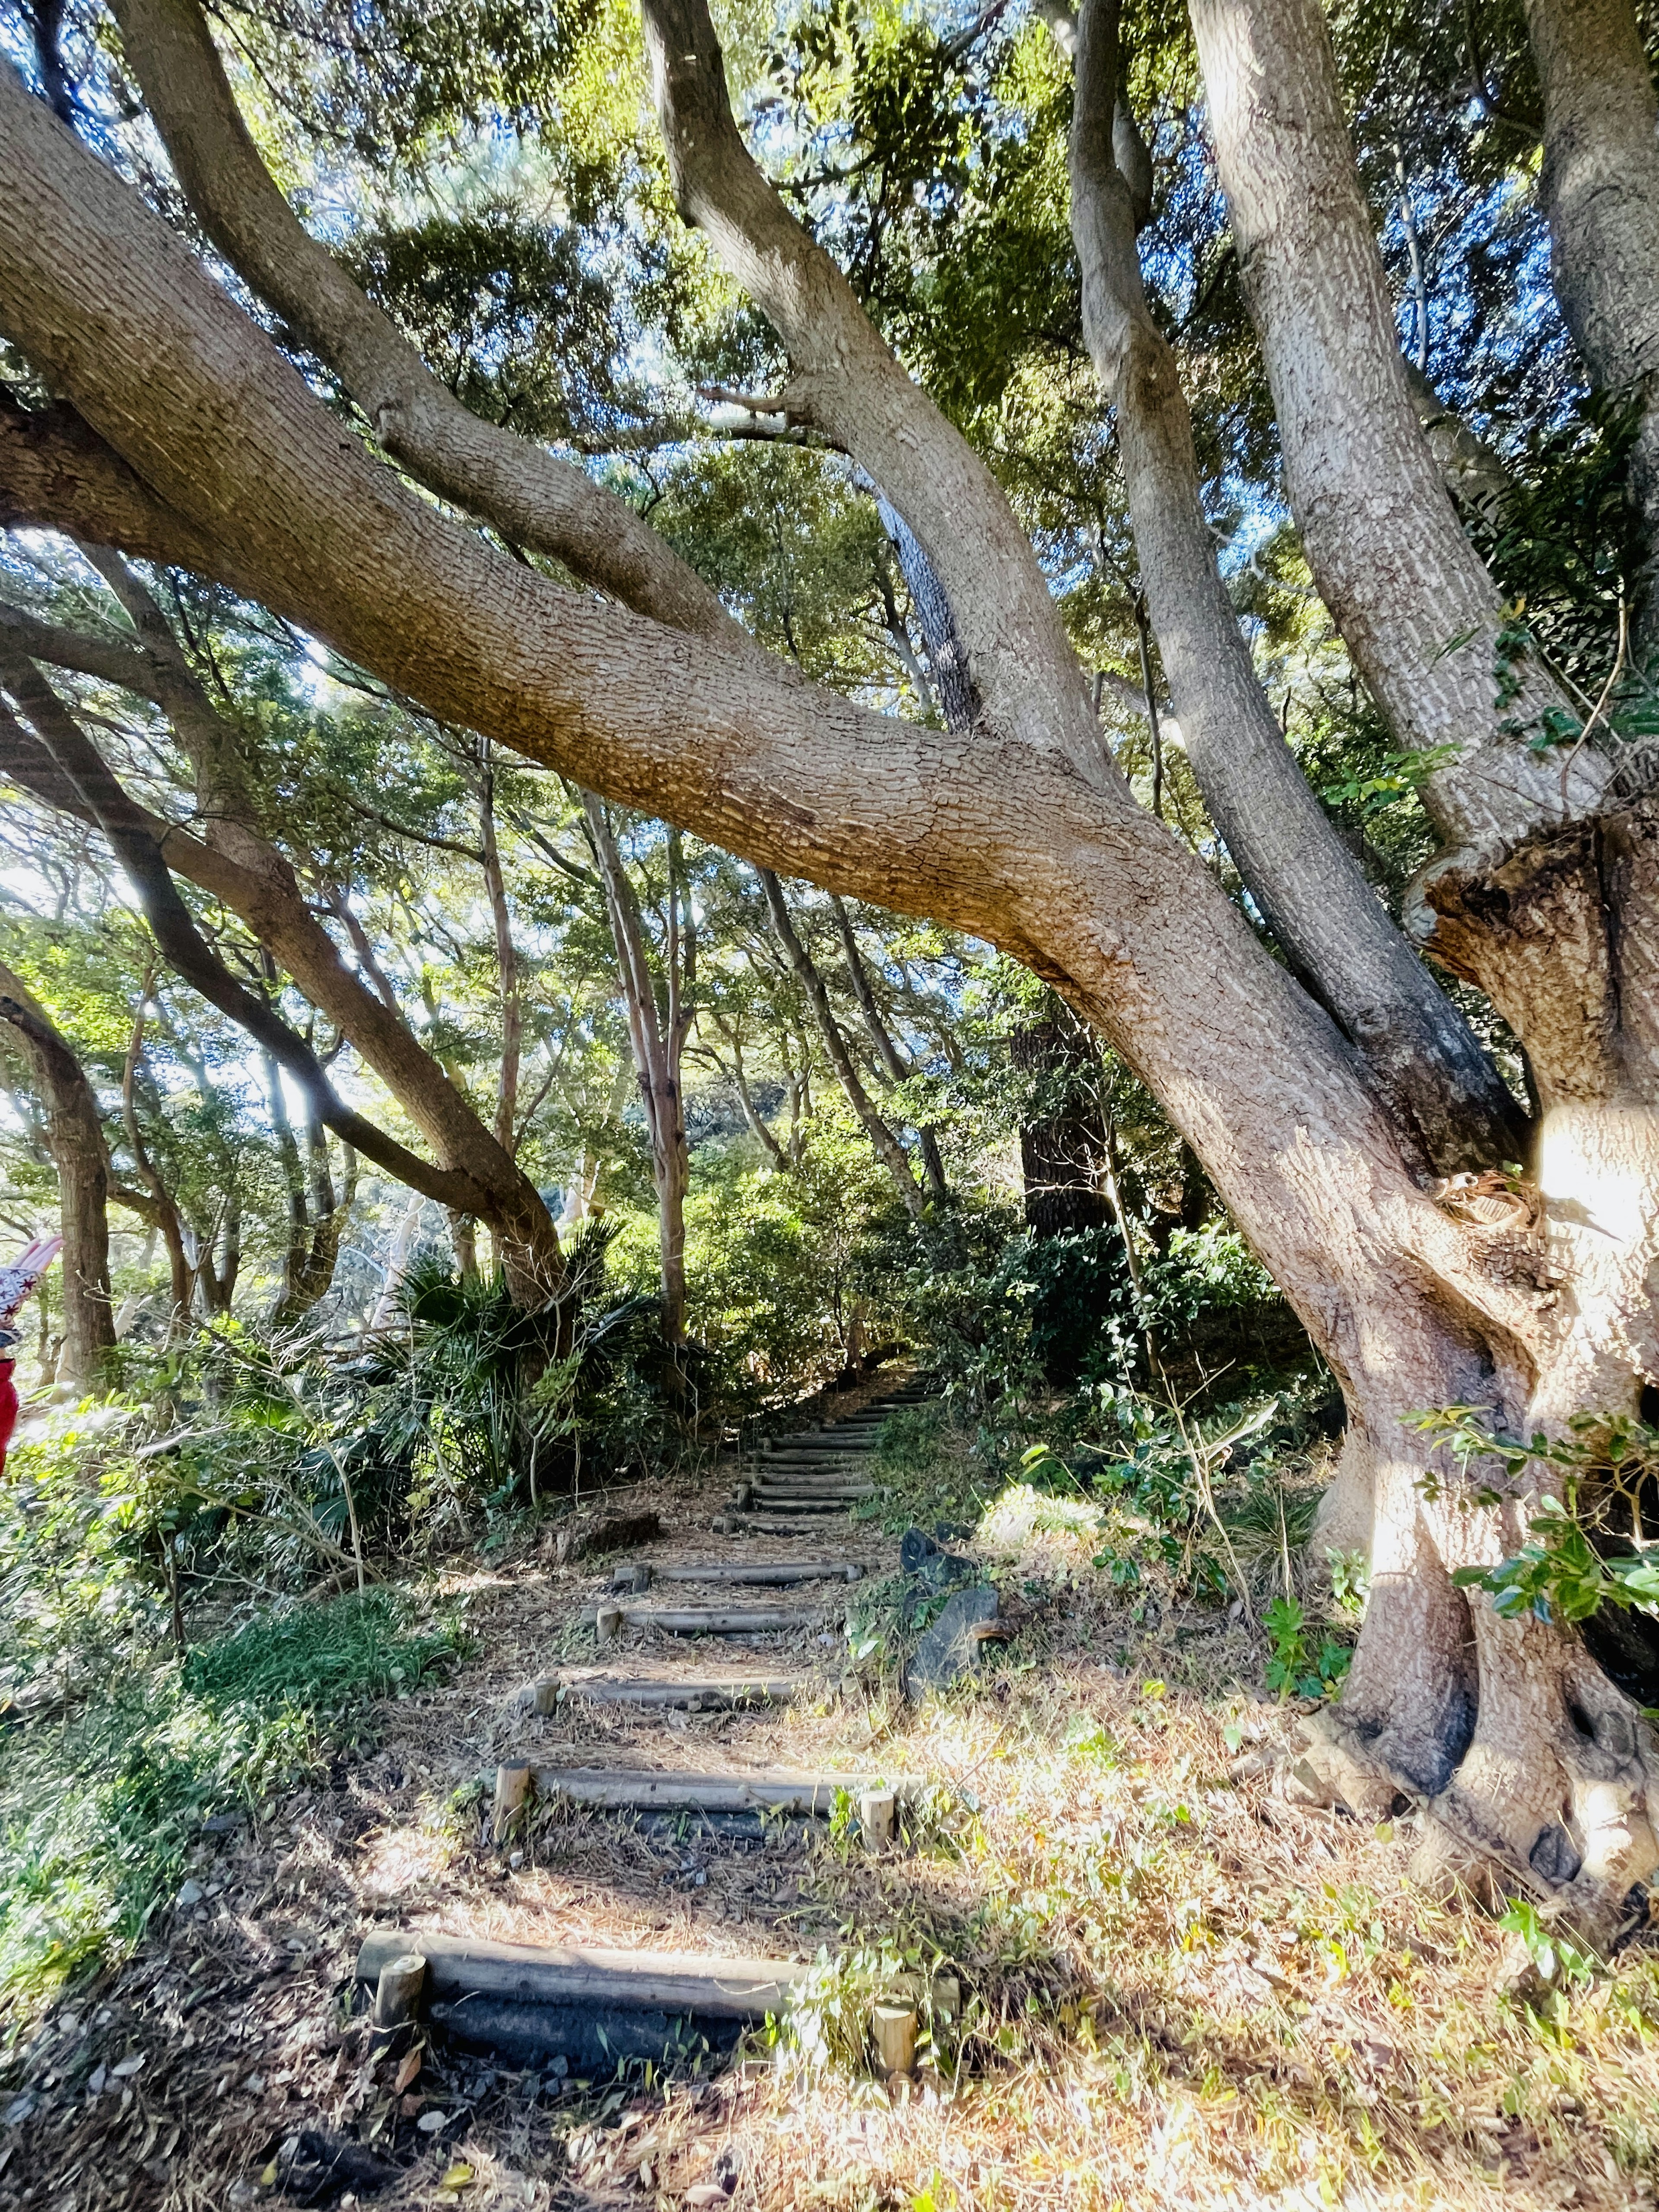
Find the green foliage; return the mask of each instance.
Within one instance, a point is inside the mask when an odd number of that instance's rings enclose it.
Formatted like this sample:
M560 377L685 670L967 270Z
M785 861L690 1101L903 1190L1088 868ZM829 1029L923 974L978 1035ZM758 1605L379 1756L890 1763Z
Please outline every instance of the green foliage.
M1273 1645L1266 1672L1267 1688L1282 1696L1328 1697L1340 1690L1352 1660L1352 1648L1327 1635L1315 1650L1304 1607L1294 1598L1282 1596L1267 1607L1261 1619Z
M1524 1899L1513 1901L1498 1920L1498 1926L1517 1936L1540 1981L1565 1988L1583 1987L1595 1979L1601 1964L1594 1955L1576 1944L1561 1929L1547 1923L1535 1905Z
M410 1599L376 1590L264 1617L175 1661L150 1658L130 1638L114 1648L104 1678L67 1698L61 1717L49 1711L0 1739L0 1998L28 1999L118 1954L137 1940L158 1904L178 1885L206 1819L252 1810L308 1771L342 1731L361 1735L367 1723L360 1709L374 1698L405 1692L456 1656L465 1641L458 1621L421 1621ZM48 1606L55 1595L46 1573L40 1595Z
M1496 1565L1466 1566L1453 1574L1459 1586L1487 1591L1500 1615L1582 1623L1607 1606L1659 1616L1659 1546L1644 1541L1644 1511L1659 1495L1659 1431L1629 1413L1576 1415L1564 1437L1514 1438L1489 1427L1486 1407L1462 1405L1424 1411L1410 1425L1452 1455L1470 1503L1491 1505L1528 1497L1537 1504L1526 1522L1531 1540ZM1419 1486L1434 1498L1443 1492L1442 1478L1431 1471ZM1533 1468L1543 1469L1559 1490L1540 1493ZM1483 1477L1480 1471L1488 1462L1500 1470L1497 1484Z
M902 1485L924 1480L934 1471L939 1461L944 1419L944 1409L937 1405L896 1408L882 1423L876 1442L876 1466L878 1475Z

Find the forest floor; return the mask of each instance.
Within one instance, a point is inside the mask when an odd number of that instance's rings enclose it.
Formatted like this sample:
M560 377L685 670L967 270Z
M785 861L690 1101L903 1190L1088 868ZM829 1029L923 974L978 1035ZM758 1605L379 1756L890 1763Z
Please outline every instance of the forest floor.
M1513 1938L1474 1905L1432 1906L1405 1884L1413 1819L1370 1827L1294 1801L1297 1714L1261 1692L1261 1650L1218 1609L1125 1599L1092 1565L1090 1533L1021 1492L991 1512L969 1545L996 1575L1012 1634L965 1686L915 1707L889 1668L898 1533L908 1515L961 1515L969 1477L960 1463L866 1522L836 1524L834 1549L870 1570L852 1594L879 1649L853 1680L840 1635L765 1647L765 1671L813 1674L824 1686L789 1711L643 1717L573 1706L533 1719L512 1704L520 1685L583 1655L578 1607L604 1588L610 1567L557 1569L544 1549L444 1580L471 1628L470 1656L445 1679L379 1707L367 1747L196 1847L189 1879L124 1965L18 2021L0 2064L0 2203L60 2212L213 2212L307 2199L305 2156L349 2138L362 2162L310 2202L383 2208L629 2205L978 2212L994 2207L1632 2206L1651 2203L1659 2171L1659 1954L1644 1942L1529 2007L1498 1989ZM795 2032L753 2037L733 2065L618 2083L520 2074L437 2051L377 2061L352 1995L358 1944L384 1926L517 1941L824 1958ZM547 1813L507 1856L485 1839L486 1783L499 1759L526 1753L596 1763L909 1772L941 1785L908 1848L872 1857L851 1832L658 1841L612 1816ZM856 2060L868 1998L903 1965L949 1965L969 1995L962 2032L915 2080L882 2086ZM660 1557L714 1557L710 1492L663 1482L613 1501L661 1512ZM292 2188L277 2185L279 2153L299 2138Z

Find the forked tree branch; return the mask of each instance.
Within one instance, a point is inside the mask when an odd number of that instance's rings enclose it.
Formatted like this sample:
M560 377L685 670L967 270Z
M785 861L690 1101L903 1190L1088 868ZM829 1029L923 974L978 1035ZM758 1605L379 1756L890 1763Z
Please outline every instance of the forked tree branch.
M1289 961L1332 1011L1377 1073L1403 1125L1443 1174L1512 1157L1521 1143L1518 1111L1468 1028L1395 927L1312 792L1274 717L1221 579L1203 508L1189 413L1176 355L1150 315L1138 258L1133 191L1117 164L1115 104L1121 72L1118 0L1084 0L1074 26L1075 100L1070 150L1073 231L1082 272L1085 333L1106 397L1112 400L1141 574L1188 754L1212 818Z
M843 273L789 210L749 155L732 112L722 54L704 0L641 0L656 99L676 193L685 220L705 231L727 270L770 319L791 356L792 377L776 402L791 417L815 425L857 459L913 530L948 594L988 727L1065 760L1112 805L1133 804L1100 740L1083 676L1029 542L991 471L908 375L871 323Z
M207 943L179 897L161 852L141 810L134 805L51 687L27 662L0 660L0 682L29 721L58 769L90 811L137 891L141 908L164 956L185 981L263 1046L301 1088L317 1119L398 1180L443 1204L475 1212L489 1200L471 1176L434 1167L340 1100L313 1051L262 994L240 984ZM18 747L18 733L5 727L11 717L0 707L0 739Z

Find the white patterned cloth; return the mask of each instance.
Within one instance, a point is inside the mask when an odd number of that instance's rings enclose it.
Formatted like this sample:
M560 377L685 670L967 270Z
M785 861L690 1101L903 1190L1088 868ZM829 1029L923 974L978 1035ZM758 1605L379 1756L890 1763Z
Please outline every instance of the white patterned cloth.
M58 1255L63 1244L60 1236L35 1240L16 1260L0 1265L0 1328L10 1322Z

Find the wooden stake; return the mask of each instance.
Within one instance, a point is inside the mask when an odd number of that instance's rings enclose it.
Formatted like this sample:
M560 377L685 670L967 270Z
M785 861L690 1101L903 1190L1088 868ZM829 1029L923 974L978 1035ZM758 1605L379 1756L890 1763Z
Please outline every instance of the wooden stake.
M894 1841L896 1824L896 1798L891 1789L863 1791L860 1798L860 1835L865 1850L878 1853Z
M492 1833L495 1844L502 1844L521 1820L529 1791L532 1770L527 1760L499 1765L496 1775Z
M918 2017L913 2006L901 2000L879 2001L872 2010L872 2030L878 2071L884 2077L909 2074L915 2067Z
M621 1638L625 1617L622 1607L613 1603L601 1603L598 1609L595 1620L596 1641L601 1645Z
M561 1684L559 1676L549 1675L532 1681L520 1690L514 1701L520 1709L541 1716L549 1716L556 1711Z
M387 1959L379 1969L372 2020L376 2035L386 2037L413 2021L428 1969L428 1959L419 1952L406 1952Z

